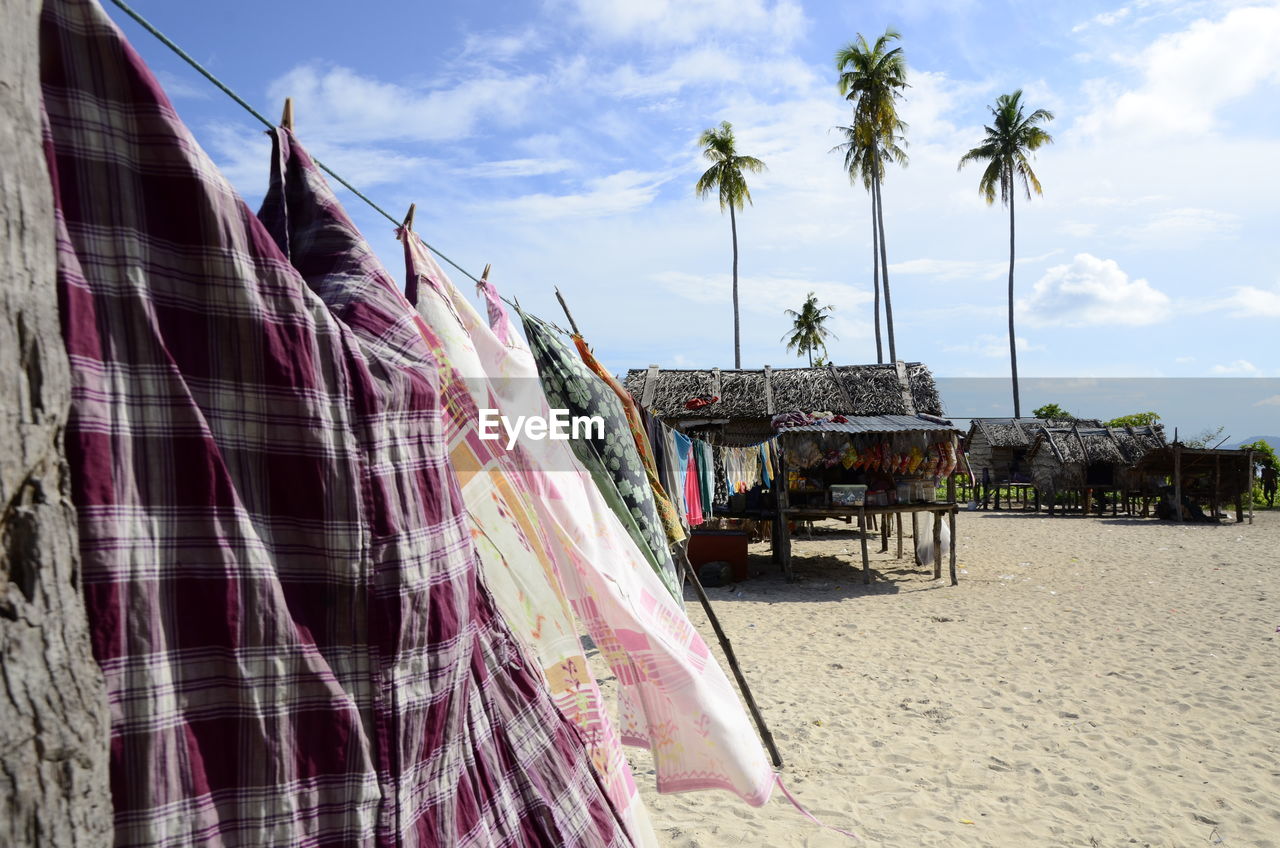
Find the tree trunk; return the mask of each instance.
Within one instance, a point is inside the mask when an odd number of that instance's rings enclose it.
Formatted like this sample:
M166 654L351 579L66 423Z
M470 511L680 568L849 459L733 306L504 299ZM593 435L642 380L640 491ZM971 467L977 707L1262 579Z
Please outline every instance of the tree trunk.
M0 363L0 415L4 436L0 441L0 655L0 846L107 846L112 840L108 771L109 720L103 677L91 654L86 619L79 584L79 551L63 437L70 397L70 377L58 319L54 223L50 184L42 148L37 27L41 4L38 0L0 0L0 80L0 215Z
M876 196L878 211L877 215L879 239L881 277L884 293L886 331L889 349L890 362L897 361L888 270L883 218L883 205L880 180L878 172L873 172L873 185Z
M738 284L738 245L736 233L736 217L734 207L731 202L730 207L733 254L733 269L732 292L734 328L734 369L741 369L740 322Z
M878 205L876 201L876 196L873 189L871 196L872 202L872 231L874 311L876 352L877 364L884 363L881 332L880 311L880 297L881 293L879 267L879 239L877 230L878 212Z
M1017 364L1016 344L1014 314L1014 272L1015 250L1014 201L1015 191L1011 188L1009 195L1010 229L1010 250L1008 284L1008 322L1013 394L1014 416L1020 418L1020 397Z

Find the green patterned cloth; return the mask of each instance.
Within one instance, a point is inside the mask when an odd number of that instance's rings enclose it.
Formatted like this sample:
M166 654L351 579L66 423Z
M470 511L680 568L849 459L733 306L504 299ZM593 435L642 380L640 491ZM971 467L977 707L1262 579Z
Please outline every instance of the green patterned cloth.
M599 416L604 422L604 438L577 438L569 440L573 451L588 470L603 495L673 596L679 600L682 595L675 567L642 460L637 450L624 409L615 392L589 368L550 325L532 315L520 313L550 408L567 410L570 416Z

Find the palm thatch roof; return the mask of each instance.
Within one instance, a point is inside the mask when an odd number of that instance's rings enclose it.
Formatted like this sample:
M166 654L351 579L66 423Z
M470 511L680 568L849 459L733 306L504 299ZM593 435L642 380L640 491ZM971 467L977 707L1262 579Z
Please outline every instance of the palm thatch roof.
M1031 417L1012 418L1008 417L972 418L966 443L971 445L976 434L981 434L992 448L1025 448L1030 446L1042 429L1070 428L1073 423L1082 427L1097 428L1102 426L1101 421L1093 419L1043 419Z
M729 423L766 421L779 413L827 411L848 416L942 414L941 402L932 373L921 363L895 364L740 370L702 369L631 369L623 382L636 401L659 417L673 422L683 420L717 420ZM719 400L697 409L688 409L686 403L697 397L715 397Z
M1162 425L1120 428L1116 427L1085 426L1077 420L1070 426L1043 427L1035 437L1027 456L1032 462L1039 453L1049 451L1059 463L1106 464L1130 467L1151 452L1165 446Z

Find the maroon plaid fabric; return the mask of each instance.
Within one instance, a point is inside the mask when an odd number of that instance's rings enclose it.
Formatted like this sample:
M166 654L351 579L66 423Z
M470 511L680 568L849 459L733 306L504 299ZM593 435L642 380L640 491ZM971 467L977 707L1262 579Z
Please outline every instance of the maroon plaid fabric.
M95 2L48 0L41 33L48 154L59 218L59 284L74 385L68 444L80 517L84 588L95 654L106 673L112 714L111 767L117 846L613 845L627 843L576 737L502 625L479 578L455 480L445 457L436 373L425 343L409 339L411 312L387 282L350 263L314 280L317 297L192 139L151 75Z

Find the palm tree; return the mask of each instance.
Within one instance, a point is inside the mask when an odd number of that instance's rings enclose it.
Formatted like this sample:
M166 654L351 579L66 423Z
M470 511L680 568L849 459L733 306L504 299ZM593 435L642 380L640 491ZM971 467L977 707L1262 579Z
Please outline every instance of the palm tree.
M998 186L1001 202L1009 208L1010 244L1008 283L1008 327L1015 417L1020 417L1020 400L1017 367L1014 314L1015 223L1014 200L1019 179L1029 201L1033 189L1038 196L1043 194L1041 185L1030 165L1027 154L1054 140L1040 125L1053 120L1054 115L1047 110L1037 109L1028 116L1024 114L1021 89L1012 93L999 96L991 110L994 119L991 125L984 127L986 135L981 144L967 152L960 160L958 169L970 163L986 162L987 166L980 179L979 191L989 206L995 202Z
M811 368L814 364L813 354L820 350L822 354L820 361L826 358L826 340L837 338L824 326L834 309L833 305L819 306L815 294L809 292L800 312L788 309L784 313L793 320L791 333L782 337L787 343L787 351L794 351L799 355L808 354L808 363Z
M733 269L732 292L734 323L734 368L741 368L740 319L738 288L738 245L736 233L736 211L741 211L746 203L753 202L743 172L760 173L766 170L764 163L757 158L738 154L731 123L724 121L719 126L707 129L700 135L699 144L703 149L703 156L713 163L698 179L695 189L699 197L705 198L713 192L717 192L722 213L727 208L730 214L733 251Z
M886 327L891 361L896 361L896 347L887 266L881 188L887 147L905 144L901 135L906 126L897 116L896 102L907 85L905 59L901 47L889 48L889 44L902 38L896 30L889 28L871 45L862 34L837 52L835 58L840 93L854 105L853 127L868 149L873 210L873 231L878 245L880 280L884 290Z
M868 134L855 125L835 127L847 140L832 148L830 152L840 152L844 154L844 163L851 183L856 183L859 179L872 198L872 237L874 309L875 337L878 363L884 363L880 321L880 305L881 297L879 240L877 229L879 207L873 189L873 174L877 172L883 179L885 162L894 162L906 166L908 159L905 149L907 143L901 134L894 134L883 140L877 150L877 145L867 139ZM906 123L897 121L899 130L905 131Z

